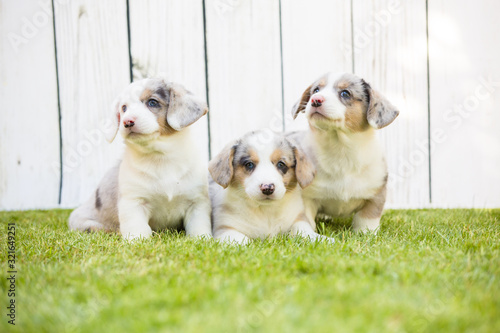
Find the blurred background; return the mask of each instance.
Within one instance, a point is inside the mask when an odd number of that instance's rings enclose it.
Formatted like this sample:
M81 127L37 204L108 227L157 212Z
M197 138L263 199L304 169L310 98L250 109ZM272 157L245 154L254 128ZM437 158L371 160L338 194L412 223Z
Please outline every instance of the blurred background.
M56 0L22 1L0 0L0 210L67 207L75 207L89 196L107 169L116 163L124 147L120 139L109 145L104 136L107 121L112 115L111 104L116 95L133 80L162 74L169 80L179 82L209 102L210 114L195 125L198 146L206 159L214 155L230 140L250 130L267 127L276 131L307 129L303 114L293 121L290 115L291 107L310 83L325 72L355 72L386 96L402 112L395 122L377 133L386 147L390 176L387 208L460 207L500 207L500 49L498 41L500 30L500 2L488 0L475 1L429 0L161 0L151 1L127 0Z

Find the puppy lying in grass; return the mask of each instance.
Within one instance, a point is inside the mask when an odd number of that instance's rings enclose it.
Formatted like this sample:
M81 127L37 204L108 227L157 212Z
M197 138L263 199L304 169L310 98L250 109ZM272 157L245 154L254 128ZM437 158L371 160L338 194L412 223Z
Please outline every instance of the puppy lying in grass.
M400 112L386 99L361 78L351 74L336 74L328 73L306 88L299 102L293 107L292 114L295 119L300 112L305 112L310 126L310 131L289 133L288 137L296 141L313 162L317 171L317 175L311 185L303 191L303 196L307 218L313 222L319 212L333 216L347 216L354 213L352 226L355 231L374 231L378 229L386 197L386 186L388 175L384 152L375 135L375 130L391 124Z
M150 237L153 231L168 228L185 228L187 236L211 235L210 206L206 173L206 165L193 145L194 140L188 127L208 112L206 105L180 85L156 77L133 82L118 98L114 112L115 126L111 142L119 130L125 141L126 149L122 161L105 175L98 187L87 202L73 211L69 219L70 229L94 231L98 230L119 231L125 239L145 238Z
M313 240L320 239L334 240L316 233L314 225L305 215L301 195L301 188L305 188L313 181L315 173L313 166L303 153L287 139L271 131L262 130L249 133L224 148L209 164L209 170L213 180L210 184L210 195L212 203L212 216L214 237L228 242L245 243L254 238L265 238L282 233L288 233L309 238Z

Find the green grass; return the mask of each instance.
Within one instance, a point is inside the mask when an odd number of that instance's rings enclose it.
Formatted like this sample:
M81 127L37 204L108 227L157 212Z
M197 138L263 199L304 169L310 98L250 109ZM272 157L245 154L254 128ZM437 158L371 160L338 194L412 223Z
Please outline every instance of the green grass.
M348 229L348 219L320 223L321 233L337 238L337 244L309 243L297 238L281 237L273 240L255 241L247 246L224 246L213 241L198 241L186 238L182 233L168 232L156 234L152 239L131 244L124 242L118 236L101 233L92 234L69 232L66 223L69 210L23 212L0 212L1 232L2 276L6 276L6 231L8 222L16 222L17 266L17 281L16 292L17 316L15 329L7 324L7 279L1 279L2 296L0 332L115 332L129 331L144 332L254 332L500 332L500 210L422 210L388 211L384 214L381 231L376 235L357 235Z

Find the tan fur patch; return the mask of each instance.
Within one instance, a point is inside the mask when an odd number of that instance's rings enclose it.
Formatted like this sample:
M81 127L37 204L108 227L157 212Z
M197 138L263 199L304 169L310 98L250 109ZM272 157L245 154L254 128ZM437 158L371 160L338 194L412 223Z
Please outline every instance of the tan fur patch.
M302 188L307 187L314 179L316 171L313 165L307 158L298 148L294 147L293 149L294 151L296 163L295 172L297 180Z
M369 125L366 118L365 107L364 102L355 100L351 104L347 105L345 116L345 126L349 129L354 132L358 132L363 131L367 129Z
M296 188L297 180L295 172L295 168L293 166L294 160L293 152L291 151L287 154L283 149L277 148L271 155L270 159L273 164L277 166L277 163L281 161L285 163L289 170L282 176L284 185L287 191L290 191Z
M237 186L243 186L245 179L252 173L248 171L247 170L244 165L241 164L240 161L236 161L236 166L234 169L234 173L233 178L231 182L231 184ZM249 148L246 153L246 155L250 156L248 160L254 163L256 168L259 162L258 154L251 148Z
M373 198L366 200L364 204L359 213L360 217L372 219L381 217L383 210L386 198L386 184L384 184Z

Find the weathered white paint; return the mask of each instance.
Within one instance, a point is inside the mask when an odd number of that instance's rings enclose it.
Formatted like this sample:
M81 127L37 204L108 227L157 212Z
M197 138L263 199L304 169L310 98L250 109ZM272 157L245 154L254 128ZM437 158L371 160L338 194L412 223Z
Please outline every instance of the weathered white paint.
M164 75L170 80L182 83L201 98L206 98L205 65L208 69L208 88L211 106L210 130L206 118L195 125L198 144L207 158L210 136L213 156L231 140L252 129L267 128L282 131L284 109L286 130L307 128L304 116L292 122L289 115L292 106L309 83L327 71L355 71L388 97L401 111L399 119L378 134L386 147L391 180L387 207L500 207L500 115L497 110L500 100L500 49L497 42L500 23L495 14L500 11L500 4L485 0L477 2L442 0L429 1L430 100L427 95L427 72L426 1L354 0L342 0L281 1L281 27L279 0L206 0L208 64L205 64L203 17L203 0L171 1L149 1L129 0L131 49L134 77L146 75ZM50 2L24 3L0 0L0 111L2 116L0 124L0 209L59 208L59 128L55 52ZM106 170L116 162L121 153L121 139L111 145L104 140L102 127L111 115L112 100L130 80L127 10L127 0L55 1L56 40L58 53L64 169L62 207L75 207L92 192ZM9 41L12 32L22 36L22 30L29 35L16 53ZM429 130L433 149L430 161L432 182L429 188L429 154L427 150ZM428 102L430 106L430 129L428 125ZM282 54L280 50L280 27L282 35Z
M17 2L2 0L0 4L0 147L0 210L4 210L57 207L59 198L59 131L57 89L52 14L51 6L41 8L38 2L26 2L21 5Z
M206 99L204 39L203 18L203 8L201 0L176 1L167 1L157 0L145 2L138 0L130 0L130 17L131 45L134 79L150 76L162 76L171 81L180 83L202 99ZM191 126L192 130L196 135L196 144L208 162L208 117L206 116Z
M432 170L432 197L434 205L442 207L500 207L500 201L500 61L500 48L498 43L500 2L494 1L481 1L471 2L465 1L438 0L429 2L430 95L431 117L431 132L434 149L431 156Z
M63 175L62 206L69 207L78 205L91 194L106 171L117 162L121 152L120 139L110 145L105 139L106 120L114 119L112 103L117 94L130 83L127 28L126 2L121 0L105 1L80 1L55 2L56 36L58 51L60 95L62 122L63 152Z
M377 90L383 93L400 111L399 117L389 126L378 131L378 135L385 147L390 178L388 186L387 207L423 207L429 204L429 165L427 145L428 141L427 74L426 17L425 1L403 1L379 0L368 2L356 0L353 3L353 30L355 73L361 76Z
M279 0L228 1L226 6L222 6L220 0L207 0L206 5L209 88L211 112L210 133L213 157L230 141L242 135L247 131L263 128L270 128L278 131L282 130L281 64L280 46Z

